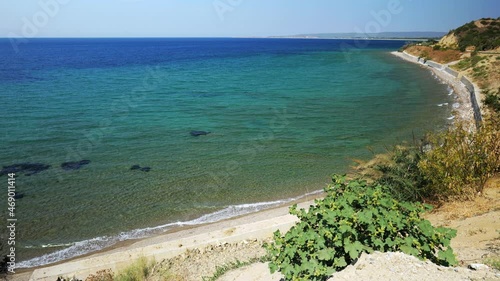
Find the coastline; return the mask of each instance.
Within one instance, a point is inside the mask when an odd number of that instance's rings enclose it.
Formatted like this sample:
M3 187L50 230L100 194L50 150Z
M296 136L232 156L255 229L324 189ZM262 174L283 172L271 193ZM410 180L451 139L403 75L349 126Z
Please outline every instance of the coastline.
M290 206L296 204L301 208L307 208L314 203L314 200L323 196L322 191L304 196L299 199L277 206L255 212L200 225L188 225L175 228L164 233L149 237L133 240L125 240L105 249L39 267L19 269L17 273L11 276L9 280L54 280L61 276L75 276L83 280L88 276L100 270L110 269L116 272L122 269L135 260L142 257L153 258L157 261L173 258L187 251L206 248L210 246L214 247L231 243L238 243L250 241L263 241L271 237L276 230L287 231L298 219L288 213Z
M115 249L125 247L140 241L181 231L205 226L233 220L266 211L290 206L322 197L323 192L323 188L319 189L315 188L307 188L312 191L292 197L272 201L268 201L249 203L244 203L236 205L229 205L219 210L205 214L190 220L180 221L175 221L160 225L149 227L128 230L112 236L100 236L68 244L65 248L16 263L17 267L15 272L30 272L36 269L62 264L74 260L91 256L95 254L102 253Z
M481 112L475 109L473 105L474 103L478 103L478 108L480 108L481 104L480 100L476 94L472 95L460 78L463 78L460 74L456 77L444 70L449 66L430 61L427 61L427 65L418 61L418 57L412 55L405 52L392 51L391 54L404 60L418 65L423 68L430 70L432 74L452 88L457 102L453 106L453 110L454 118L450 118L459 121L472 123L477 122L477 116L481 116ZM479 88L474 84L472 84L476 93L479 93Z
M59 276L67 276L74 273L80 280L99 270L112 268L115 272L135 259L141 257L153 257L158 260L174 257L183 253L187 250L226 243L232 243L254 239L263 240L271 236L274 231L278 229L285 231L295 223L296 218L287 214L289 205L300 202L299 207L307 207L313 203L309 197L320 197L321 194L306 196L299 200L284 203L280 206L258 211L254 213L233 217L216 222L199 225L190 225L182 226L162 234L150 237L129 241L123 241L102 250L66 260L53 264L31 269L23 269L22 276L30 275L29 280L54 280ZM440 69L419 63L411 55L394 52L392 54L411 62L419 64L423 67L429 68L437 77L452 87L457 95L457 101L460 105L455 111L456 119L467 121L474 121L474 114L467 88L456 78Z

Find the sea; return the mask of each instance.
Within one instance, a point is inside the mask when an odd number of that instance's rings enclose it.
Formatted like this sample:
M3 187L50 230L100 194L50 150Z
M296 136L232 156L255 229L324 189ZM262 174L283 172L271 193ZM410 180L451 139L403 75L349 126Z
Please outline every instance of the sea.
M2 217L8 218L7 199L8 176L4 174L17 164L37 164L38 170L24 171L17 166L15 211L17 268L46 265L103 249L122 241L147 237L188 226L213 222L293 202L306 196L320 192L330 181L331 175L347 173L358 160L369 160L375 153L384 153L393 145L418 139L426 132L447 127L454 100L449 88L431 75L429 71L389 54L404 45L404 40L333 40L245 38L40 38L23 40L14 48L10 39L0 39L0 165L5 173L0 176ZM7 230L3 226L2 243L7 241Z

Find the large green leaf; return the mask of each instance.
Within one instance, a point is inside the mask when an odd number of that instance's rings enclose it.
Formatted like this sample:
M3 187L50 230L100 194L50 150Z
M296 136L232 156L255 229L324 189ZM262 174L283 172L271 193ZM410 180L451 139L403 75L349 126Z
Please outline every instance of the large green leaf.
M270 257L270 267L272 271L278 270L284 274L286 280L325 280L330 273L347 267L348 263L358 258L363 251L370 252L377 250L400 251L422 258L426 258L436 263L444 265L451 265L457 263L452 251L449 247L450 239L456 235L456 231L444 228L435 228L427 221L421 218L420 213L426 209L419 204L395 201L386 191L386 187L370 184L363 181L346 182L344 178L339 176L334 176L332 185L326 189L327 197L316 201L316 205L311 207L309 211L291 208L291 212L298 214L299 222L284 235L277 231L274 236L275 243L267 244L266 248Z

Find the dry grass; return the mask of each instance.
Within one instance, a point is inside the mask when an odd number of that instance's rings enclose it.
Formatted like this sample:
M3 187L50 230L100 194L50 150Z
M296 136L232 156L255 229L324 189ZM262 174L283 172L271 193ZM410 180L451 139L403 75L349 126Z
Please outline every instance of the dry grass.
M500 210L500 175L497 175L489 180L488 180L484 188L483 193L471 200L463 201L453 201L444 203L433 210L432 214L442 216L446 220L455 220L473 217L493 211Z
M382 176L382 172L376 169L377 166L390 163L392 155L388 152L389 153L379 154L375 155L371 160L366 161L358 159L350 159L357 164L350 167L350 171L348 174L348 178L359 178L367 180L369 182L378 179Z
M471 67L467 69L463 72L466 76L472 79L481 89L488 90L497 90L500 86L500 61L496 58L500 55L484 54L480 54L484 59L478 63L475 67Z
M429 46L411 46L404 50L413 55L422 57L423 58L428 58L436 62L441 63L447 63L458 60L461 58L462 53L457 50L433 50L433 48Z
M229 236L231 236L234 232L234 231L237 229L233 227L233 228L228 229L224 231L224 235Z
M139 259L129 266L121 271L115 274L111 269L103 270L99 271L94 274L92 274L85 279L85 281L185 281L187 280L179 275L174 274L162 268L160 263L158 263L154 260L149 260L143 257Z

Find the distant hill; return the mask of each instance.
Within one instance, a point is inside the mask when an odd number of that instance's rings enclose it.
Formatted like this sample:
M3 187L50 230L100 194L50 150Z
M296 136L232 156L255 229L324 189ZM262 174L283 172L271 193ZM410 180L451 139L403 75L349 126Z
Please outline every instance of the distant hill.
M302 34L286 36L271 36L274 38L307 38L330 39L336 39L340 38L344 39L346 38L361 39L415 39L440 38L447 34L444 32L382 32L380 33L366 33L368 34L360 33L328 33L306 34Z
M456 29L452 30L440 40L439 45L451 48L461 49L459 51L464 51L470 47L474 47L475 50L480 51L492 50L500 46L500 18L495 19L489 18L483 18L478 20L470 22Z

